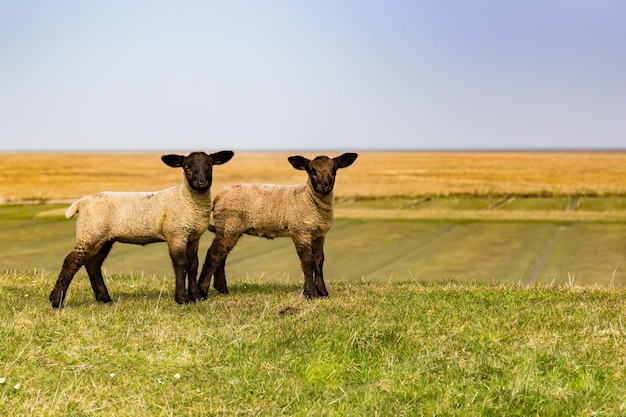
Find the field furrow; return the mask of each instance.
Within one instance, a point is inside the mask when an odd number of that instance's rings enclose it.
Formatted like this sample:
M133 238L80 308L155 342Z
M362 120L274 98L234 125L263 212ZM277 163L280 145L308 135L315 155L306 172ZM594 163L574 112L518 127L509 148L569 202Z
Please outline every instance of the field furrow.
M382 266L375 270L370 271L368 275L373 276L377 276L383 270L387 268L395 266L395 265L413 257L430 246L434 244L441 239L447 234L452 231L454 226L449 225L449 227L442 230L437 234L433 236L426 241L417 245L413 248L407 247L404 253L399 254L399 256ZM412 274L410 268L407 268L407 269L412 278Z
M527 283L531 285L535 283L542 270L545 265L547 260L563 231L565 227L559 227L552 238L548 243L541 257Z

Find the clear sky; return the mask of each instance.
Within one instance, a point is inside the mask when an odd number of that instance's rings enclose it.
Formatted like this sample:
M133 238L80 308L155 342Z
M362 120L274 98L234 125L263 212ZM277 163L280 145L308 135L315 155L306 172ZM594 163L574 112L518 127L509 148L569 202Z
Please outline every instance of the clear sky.
M0 0L0 150L232 150L499 149L626 149L626 0L530 0L526 1L436 0L190 1Z

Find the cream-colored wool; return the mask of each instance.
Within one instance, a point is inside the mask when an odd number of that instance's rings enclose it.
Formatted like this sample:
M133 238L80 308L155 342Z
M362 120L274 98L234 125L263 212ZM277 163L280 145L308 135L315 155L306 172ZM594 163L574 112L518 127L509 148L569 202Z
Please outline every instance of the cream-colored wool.
M325 235L333 224L333 193L321 196L313 191L311 183L302 184L287 186L248 183L225 187L216 193L214 200L213 217L217 228L222 225L226 235L242 232L251 235L269 238L292 236L300 236L308 238Z
M114 240L125 243L143 244L166 241L172 246L178 243L182 246L186 245L187 241L199 238L208 226L212 204L210 190L203 194L195 193L190 190L187 182L183 180L183 184L155 192L102 192L84 197L74 202L64 214L68 219L78 213L76 228L76 245L84 247L97 246L107 241Z

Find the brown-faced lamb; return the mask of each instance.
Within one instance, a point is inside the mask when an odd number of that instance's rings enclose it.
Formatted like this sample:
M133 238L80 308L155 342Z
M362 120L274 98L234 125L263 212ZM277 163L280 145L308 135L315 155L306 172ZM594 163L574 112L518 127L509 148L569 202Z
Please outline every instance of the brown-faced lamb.
M78 213L75 248L64 259L63 266L49 298L54 309L61 308L71 281L81 266L85 265L96 300L105 304L112 301L104 282L101 267L114 242L119 242L143 245L156 242L167 242L175 276L175 301L181 305L198 299L198 294L196 277L198 265L197 251L200 237L208 226L212 206L211 191L213 165L227 163L235 154L231 151L223 151L215 153L193 152L187 156L170 154L162 156L162 162L171 167L182 167L184 172L182 184L155 192L102 192L84 197L74 202L64 214L68 219ZM188 287L186 292L185 281L188 277Z
M304 287L303 294L308 298L328 297L328 293L325 284L323 274L324 253L323 249L325 237L333 223L333 190L337 170L351 165L357 158L357 153L346 153L334 158L319 156L311 160L301 156L292 156L287 159L295 169L307 171L308 183L286 186L267 184L239 184L226 187L216 193L213 203L214 226L209 226L209 230L215 231L215 237L208 251L198 282L200 297L206 298L212 277L214 274L214 288L221 293L228 293L225 271L226 258L241 236L245 234L271 239L275 237L292 237L304 275Z

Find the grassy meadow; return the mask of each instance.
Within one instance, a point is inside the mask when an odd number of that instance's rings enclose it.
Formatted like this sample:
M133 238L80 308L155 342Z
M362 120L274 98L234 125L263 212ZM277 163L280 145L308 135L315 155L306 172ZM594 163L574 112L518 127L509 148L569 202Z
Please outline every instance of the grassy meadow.
M0 336L2 340L0 372L0 411L3 415L112 415L203 416L207 415L452 416L562 416L623 415L626 409L626 341L624 289L555 286L488 285L460 283L431 284L422 282L388 283L351 283L330 281L330 299L309 301L302 298L300 285L236 284L227 297L211 294L207 301L180 307L173 302L171 278L111 276L108 283L115 302L108 306L94 303L87 279L74 282L67 309L52 311L46 299L51 280L44 274L6 274L0 277Z
M75 276L64 309L53 312L47 299L65 255L73 248L75 221L62 217L69 200L101 190L156 190L180 183L182 173L162 164L159 153L100 153L0 154L0 226L0 415L356 415L561 416L624 415L626 411L626 329L624 324L626 284L626 153L423 153L363 152L352 167L339 171L336 186L336 221L326 240L325 272L330 298L308 302L301 296L302 276L291 240L243 237L226 264L231 294L221 297L212 290L207 301L179 307L173 300L173 276L165 244L139 246L116 244L103 267L113 304L97 305L84 270ZM214 190L235 182L299 183L307 177L286 162L287 153L237 153L230 163L214 168ZM207 231L201 242L201 263L212 236Z

